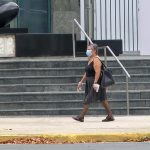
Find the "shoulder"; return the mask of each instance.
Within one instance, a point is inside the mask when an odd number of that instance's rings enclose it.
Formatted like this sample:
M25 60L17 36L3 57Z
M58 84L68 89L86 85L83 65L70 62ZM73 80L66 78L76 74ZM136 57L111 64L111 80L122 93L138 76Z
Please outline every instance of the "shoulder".
M97 62L101 63L101 58L98 56L96 56L93 58L93 62Z
M93 63L96 64L100 65L101 67L102 62L101 64L101 60L99 56L97 56L93 58Z

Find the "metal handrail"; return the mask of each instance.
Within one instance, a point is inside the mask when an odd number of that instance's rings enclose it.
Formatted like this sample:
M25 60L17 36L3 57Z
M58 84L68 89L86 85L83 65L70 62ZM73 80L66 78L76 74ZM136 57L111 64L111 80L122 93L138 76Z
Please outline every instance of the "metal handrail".
M126 89L127 103L127 115L129 115L129 98L128 83L128 79L131 78L130 74L128 72L125 68L120 61L113 52L109 46L105 46L101 47L97 47L100 49L104 49L105 62L106 66L107 66L106 62L107 64L107 59L106 50L110 50L109 51L116 60L123 70L126 76ZM76 23L76 24L80 29L86 37L91 44L93 44L92 40L90 38L86 33L82 27L81 26L76 19L74 19L73 24L73 31L72 35L73 37L73 56L75 59L75 43L74 32L75 34L74 27L74 23Z
M76 23L76 24L80 29L86 37L91 44L93 44L92 40L91 40L84 30L81 26L76 19L74 19L73 24L73 29L72 27L73 31L72 33L73 43L73 56L75 59L75 40L74 33L75 35L74 27L74 23Z
M129 115L130 114L129 109L130 108L129 101L129 88L128 90L129 86L128 87L129 83L129 78L131 78L130 74L128 72L125 68L120 61L113 52L109 46L102 46L104 47L99 47L99 49L104 49L104 54L106 67L107 65L107 57L106 53L107 55L106 50L110 50L109 51L116 60L123 70L126 76L126 91L127 105L127 115Z
M97 48L101 49L105 49L103 50L108 49L109 51L116 60L123 70L129 79L130 78L131 78L130 74L128 72L125 68L120 61L113 52L109 46L104 46L100 47ZM104 54L105 54L105 53L104 52ZM105 57L106 57L106 56L105 55Z

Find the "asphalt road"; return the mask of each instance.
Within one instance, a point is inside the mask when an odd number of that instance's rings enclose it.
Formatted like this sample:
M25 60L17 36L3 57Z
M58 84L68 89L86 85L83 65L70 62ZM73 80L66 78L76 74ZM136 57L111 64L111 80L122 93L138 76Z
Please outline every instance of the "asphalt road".
M142 143L107 143L91 144L68 144L48 145L49 144L45 145L0 145L0 150L150 150L150 142L144 142Z

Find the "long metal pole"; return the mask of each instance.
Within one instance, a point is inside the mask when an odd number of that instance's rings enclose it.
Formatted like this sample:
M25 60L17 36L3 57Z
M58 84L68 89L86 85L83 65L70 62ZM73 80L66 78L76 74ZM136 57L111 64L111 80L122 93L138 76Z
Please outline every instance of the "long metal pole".
M74 29L75 25L74 27L74 21L72 21L72 36L73 48L73 58L77 57L75 55L75 37L74 33L75 33Z
M127 103L127 115L131 114L130 113L129 111L130 109L129 100L129 96L128 83L128 77L126 75L126 91Z
M107 66L107 49L108 48L104 47L104 57L106 68Z
M106 46L107 48L117 61L124 71L125 73L128 77L129 79L130 77L130 75L129 74L121 63L112 51L109 46Z
M83 29L76 19L74 19L74 21L78 26L84 34L88 40L89 40L90 44L94 44L93 43L89 37Z

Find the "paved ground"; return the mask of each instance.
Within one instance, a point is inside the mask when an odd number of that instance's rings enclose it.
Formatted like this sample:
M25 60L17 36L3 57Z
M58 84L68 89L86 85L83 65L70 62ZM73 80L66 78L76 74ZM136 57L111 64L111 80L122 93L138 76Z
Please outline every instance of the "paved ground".
M85 118L85 122L81 123L74 120L69 116L51 117L53 116L35 117L31 116L33 117L2 117L0 119L1 120L0 127L0 140L4 140L3 136L8 138L7 139L14 137L23 137L21 136L29 137L38 136L47 137L51 138L54 137L58 139L60 138L70 142L85 142L110 141L135 141L139 139L146 138L150 138L150 116L121 116L115 117L116 120L112 122L101 122L101 120L105 118L103 117L87 117Z
M149 150L150 148L150 143L145 143L146 142L142 143L106 143L86 144L73 144L75 145L70 144L66 144L62 145L63 144L53 145L49 145L51 144L45 145L35 145L37 144L31 145L0 145L0 150L21 150L19 149L24 150L61 150L59 149L64 150L102 150L100 149L105 150Z

